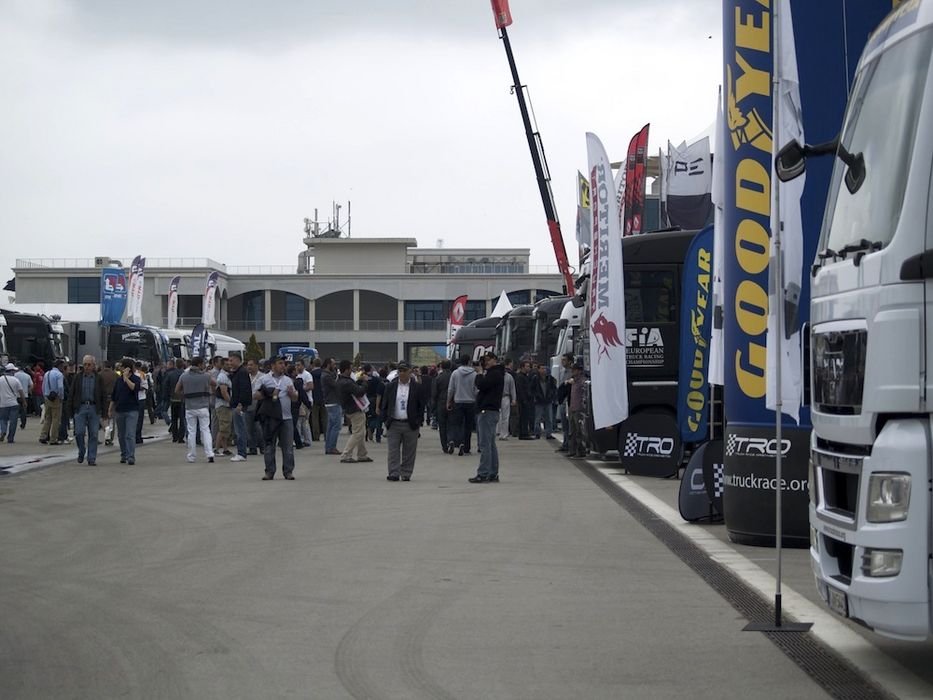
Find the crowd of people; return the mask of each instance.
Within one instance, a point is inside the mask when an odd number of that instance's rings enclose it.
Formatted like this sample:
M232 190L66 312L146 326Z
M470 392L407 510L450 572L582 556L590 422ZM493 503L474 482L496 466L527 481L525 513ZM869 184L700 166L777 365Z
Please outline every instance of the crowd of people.
M387 481L411 481L423 428L436 429L443 452L452 455L472 455L474 432L480 463L471 483L499 482L498 441L552 439L560 427L563 439L557 450L577 459L587 456L583 407L584 367L569 353L562 358L559 378L553 377L548 366L522 361L515 370L512 361L488 352L474 363L468 355L430 367L411 367L406 361L375 368L370 363L355 367L349 360L315 358L310 366L278 357L266 361L242 360L240 356L172 360L153 369L132 358L99 364L91 354L84 357L79 368L59 360L47 373L40 363L26 370L7 363L0 381L0 441L14 442L17 426L24 427L29 413L41 417L40 443L54 445L71 441L71 430L78 449L77 463L96 465L101 431L106 445L117 439L122 463L133 465L147 412L151 424L163 419L174 443L185 444L187 462L197 462L198 446L208 463L223 455L236 463L261 454L263 461L263 480L273 480L278 470L277 455L281 454L281 472L286 480L294 480L295 452L323 442L323 455L339 456L340 463L372 462L366 443L387 441ZM337 445L344 426L350 433L343 450Z

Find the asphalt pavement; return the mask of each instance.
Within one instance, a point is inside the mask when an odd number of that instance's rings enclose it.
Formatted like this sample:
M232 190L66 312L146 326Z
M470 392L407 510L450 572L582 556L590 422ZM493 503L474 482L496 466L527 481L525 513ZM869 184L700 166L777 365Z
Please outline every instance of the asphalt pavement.
M296 480L263 482L261 460L185 463L183 447L164 440L163 425L155 425L134 466L120 465L112 447L101 452L96 468L74 463L73 448L26 447L30 428L11 446L0 444L0 466L9 465L13 450L41 456L37 466L0 479L0 696L4 698L682 698L821 698L825 692L764 636L741 631L746 619L547 441L500 443L501 484L468 484L479 458L442 455L435 431L424 429L412 482L386 482L386 446L369 443L374 463L346 464L324 454L320 443L297 452Z

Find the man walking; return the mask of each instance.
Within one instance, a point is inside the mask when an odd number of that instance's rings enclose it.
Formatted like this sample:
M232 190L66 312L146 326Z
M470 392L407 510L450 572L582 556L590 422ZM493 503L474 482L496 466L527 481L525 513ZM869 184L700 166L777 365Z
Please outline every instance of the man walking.
M567 403L569 397L570 383L572 372L571 368L574 362L574 354L569 352L561 355L560 368L557 380L557 391L556 395L557 409L557 420L562 432L562 443L557 452L568 452L570 430Z
M387 481L410 481L413 471L423 418L425 410L423 393L412 380L410 366L405 362L400 362L397 367L398 375L388 386L384 395L384 400L378 410L385 420L387 433L388 452L387 463L388 470Z
M588 450L586 442L585 429L585 417L583 409L583 403L585 376L583 363L578 361L572 365L572 375L570 379L569 403L570 422L568 448L569 456L573 459L583 459L587 457Z
M247 450L249 455L256 455L258 451L264 451L264 442L257 416L257 402L253 400L246 412L245 420L247 429ZM255 398L256 392L260 390L262 376L259 372L259 366L258 361L254 359L247 360L247 369L251 387L251 398Z
M553 427L552 423L553 413L552 405L556 397L556 386L554 378L549 373L546 366L540 364L537 368L537 374L531 378L531 392L534 402L535 409L534 436L538 440L542 434L542 426L545 438L549 440L553 439Z
M337 377L335 371L335 362L333 358L327 358L322 367L322 382L323 400L327 416L327 427L325 435L325 455L342 455L337 448L337 442L343 420L339 395L337 389Z
M467 480L471 483L499 482L499 464L496 440L496 431L500 416L500 408L502 403L505 369L498 361L495 353L487 352L482 359L484 373L475 377L475 383L477 390L476 406L478 413L478 430L480 457L477 475Z
M504 364L503 382L503 392L500 407L500 415L497 427L498 440L509 440L509 426L511 414L511 408L516 405L517 397L515 385L514 374L511 369L511 360L507 359Z
M447 408L451 413L448 418L448 452L452 453L455 448L459 447L459 455L471 454L471 435L475 422L475 401L476 391L474 382L476 374L475 370L471 365L470 356L465 354L459 360L459 366L452 374L448 387L447 396Z
M251 406L253 393L251 379L239 355L234 353L230 355L229 360L230 371L229 375L230 385L230 406L232 410L233 425L235 436L237 453L231 458L231 462L247 461L248 434L252 427L247 425L247 417Z
M531 374L530 362L521 361L518 373L515 377L516 390L519 418L518 435L520 440L529 440L533 439L532 433L534 428L535 405L532 393L531 382L535 379Z
M44 377L42 382L43 400L45 408L39 442L43 444L59 445L59 437L64 391L64 376L62 372L65 360L56 360L52 369Z
M110 419L116 421L116 428L121 454L120 462L131 465L135 465L136 429L136 424L139 414L139 405L138 396L141 385L141 380L135 373L135 364L133 358L124 358L121 362L120 374L112 392L108 413Z
M253 396L265 402L265 406L260 408L260 412L266 411L263 417L264 425L264 475L261 480L273 480L277 469L275 451L277 443L282 453L282 470L285 480L294 480L294 429L292 411L292 404L299 396L293 380L285 372L285 359L278 356L273 362L271 371L260 378L260 390Z
M219 371L216 378L216 389L214 393L215 403L216 429L216 439L214 443L217 453L227 456L232 454L229 448L231 440L232 424L231 393L232 385L227 371L229 367L229 358L222 358Z
M22 368L18 368L14 375L19 382L24 392L25 400L19 404L19 412L20 428L24 429L26 425L27 411L30 400L33 393L33 380L29 373Z
M446 359L440 362L440 370L435 378L432 388L431 401L436 419L440 442L444 452L449 454L448 433L448 421L447 396L451 375L451 361Z
M322 378L321 359L317 357L312 361L312 368L310 372L312 379L311 397L312 403L311 410L310 423L312 438L315 442L320 440L322 436L326 435L327 427L327 416L322 387Z
M354 381L350 375L352 364L349 360L341 360L339 365L338 388L342 409L349 419L351 427L351 436L340 459L344 463L367 462L374 461L368 456L365 442L365 412L362 408L363 402L366 392L366 377L359 381ZM354 450L357 456L354 459Z
M180 378L184 372L184 359L179 359L170 365L169 369L164 374L162 380L163 384L162 393L168 402L168 416L170 431L173 443L180 443L184 441L184 429L182 419L182 398L175 393L175 389Z
M77 463L83 463L86 455L88 466L95 466L96 462L100 427L100 417L104 415L107 402L104 386L97 371L95 358L91 355L85 355L82 360L82 371L75 373L69 395L71 412L74 417L75 441L78 448ZM85 449L85 435L87 435L87 449Z
M216 384L209 375L203 371L203 358L193 357L189 370L180 377L176 385L175 395L184 398L187 429L187 462L192 463L196 461L196 446L199 427L202 447L209 463L214 463L213 444L210 423L209 401L216 389Z
M9 443L13 443L17 427L20 407L25 401L25 393L22 386L15 375L16 367L11 362L4 366L0 382L0 443L5 440Z
M109 398L112 394L118 378L117 374L113 368L113 362L109 360L103 360L102 367L98 374L103 386L104 396ZM112 438L115 427L110 419L107 410L102 415L102 424L104 432L104 444L108 446L112 445L113 440Z

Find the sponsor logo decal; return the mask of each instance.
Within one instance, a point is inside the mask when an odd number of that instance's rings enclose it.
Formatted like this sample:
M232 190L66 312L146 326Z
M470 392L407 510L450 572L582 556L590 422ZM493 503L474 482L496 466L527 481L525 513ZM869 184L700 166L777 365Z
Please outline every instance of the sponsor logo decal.
M672 454L676 443L672 437L662 436L644 436L637 433L627 433L623 453L624 457L640 457L669 458Z

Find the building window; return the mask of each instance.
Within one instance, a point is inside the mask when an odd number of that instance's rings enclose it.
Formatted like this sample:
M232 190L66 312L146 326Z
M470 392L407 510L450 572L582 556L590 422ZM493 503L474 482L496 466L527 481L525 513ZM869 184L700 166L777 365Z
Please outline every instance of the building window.
M263 290L259 290L245 293L242 297L243 313L243 321L249 324L245 328L263 329L265 320L265 295Z
M486 317L486 302L483 300L468 300L466 305L464 321L467 323Z
M442 330L446 327L447 316L446 309L447 303L442 301L405 301L405 330Z
M87 304L93 304L100 303L100 279L96 277L91 278L85 277L68 277L68 303Z

